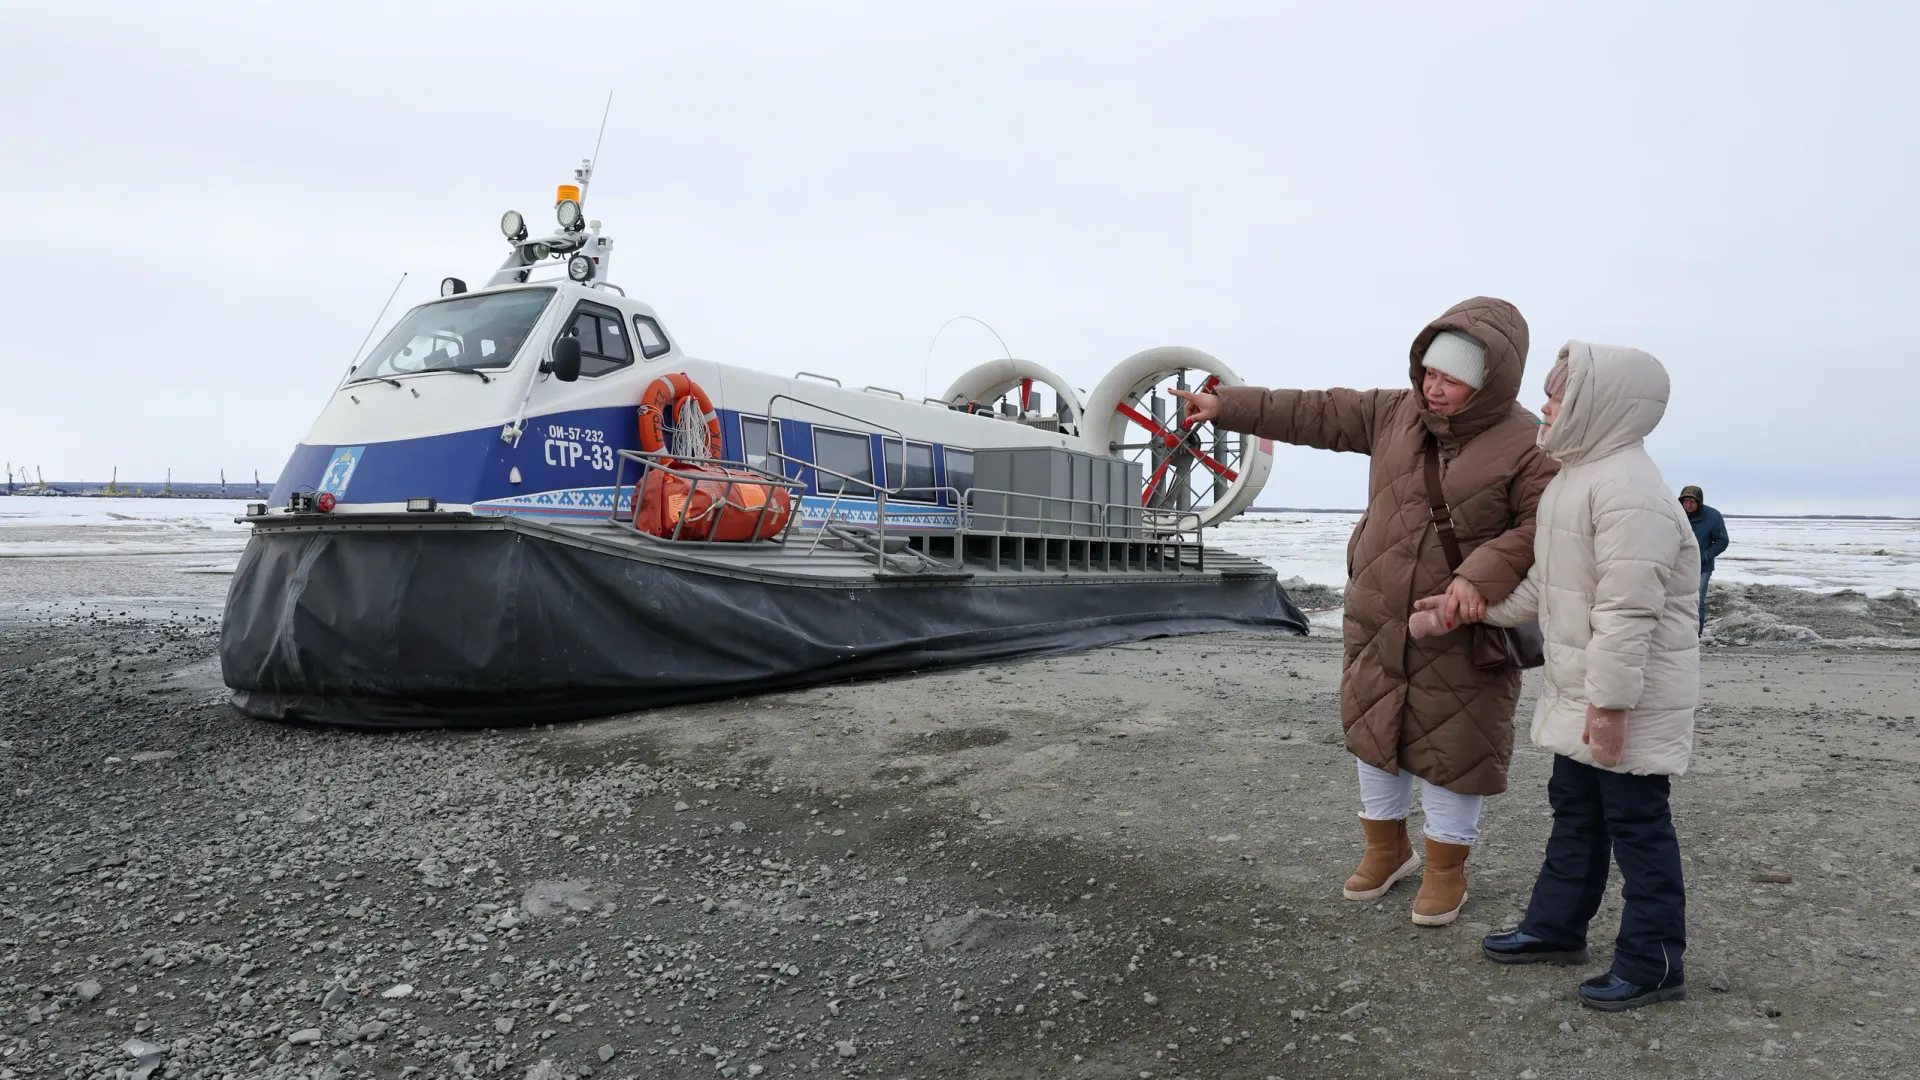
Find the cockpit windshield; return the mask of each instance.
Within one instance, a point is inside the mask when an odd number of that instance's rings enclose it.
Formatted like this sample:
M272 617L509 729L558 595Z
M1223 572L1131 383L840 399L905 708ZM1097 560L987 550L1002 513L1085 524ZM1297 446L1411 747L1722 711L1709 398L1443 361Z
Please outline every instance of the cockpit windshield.
M353 372L349 382L442 370L500 369L509 366L556 290L549 288L534 288L467 296L427 303L409 312L379 343Z

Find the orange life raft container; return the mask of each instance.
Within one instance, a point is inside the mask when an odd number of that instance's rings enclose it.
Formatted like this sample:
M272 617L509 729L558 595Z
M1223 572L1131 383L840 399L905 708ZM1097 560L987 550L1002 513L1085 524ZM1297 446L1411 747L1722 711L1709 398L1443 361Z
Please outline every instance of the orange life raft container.
M636 528L655 536L691 541L747 542L775 537L787 526L792 507L789 490L752 472L708 466L667 465L650 469L641 489L635 520ZM686 473L700 474L696 480Z
M751 471L680 461L667 456L646 471L635 512L635 527L651 535L689 541L748 542L776 537L785 529L793 511L790 490ZM638 419L641 449L655 453L667 448L666 419L678 416L685 401L697 402L706 427L705 458L722 457L721 425L707 393L683 373L669 373L653 381L643 395Z

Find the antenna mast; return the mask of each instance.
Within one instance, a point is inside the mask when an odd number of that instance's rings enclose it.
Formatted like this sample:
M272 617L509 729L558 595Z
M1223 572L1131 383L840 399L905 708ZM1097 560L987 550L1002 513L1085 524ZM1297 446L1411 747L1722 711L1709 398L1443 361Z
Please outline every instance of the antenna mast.
M610 111L614 91L610 89L596 141L592 157L584 161L582 167L575 170L580 189L580 203L583 210L590 185L591 177L599 155L603 141L605 128Z
M403 272L376 318L350 360L349 369L349 375L357 363L363 350L382 319L407 276L409 272Z

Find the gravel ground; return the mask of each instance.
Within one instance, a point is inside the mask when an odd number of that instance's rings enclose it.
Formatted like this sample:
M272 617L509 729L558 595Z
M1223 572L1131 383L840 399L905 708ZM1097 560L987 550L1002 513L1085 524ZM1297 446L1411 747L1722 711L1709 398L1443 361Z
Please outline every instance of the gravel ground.
M1545 840L1547 755L1522 749L1509 795L1490 801L1464 919L1433 931L1408 923L1414 881L1375 904L1344 903L1337 890L1358 856L1352 761L1337 743L1338 650L1330 640L1224 634L528 730L368 737L243 720L223 704L212 619L194 607L58 607L0 628L0 1078L848 1076L1119 1077L1911 1077L1920 1074L1915 928L1920 925L1920 654L1890 650L1710 650L1695 771L1675 787L1690 884L1690 1000L1620 1017L1582 1010L1571 989L1606 962L1620 905L1615 891L1594 929L1594 968L1514 970L1480 960L1478 937L1518 918Z

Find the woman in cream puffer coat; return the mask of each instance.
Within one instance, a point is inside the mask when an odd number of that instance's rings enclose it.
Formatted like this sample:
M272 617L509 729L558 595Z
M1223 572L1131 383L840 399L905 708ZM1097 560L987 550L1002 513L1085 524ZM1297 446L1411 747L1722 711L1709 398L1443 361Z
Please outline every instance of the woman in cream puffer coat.
M1531 730L1532 742L1556 755L1549 793L1555 821L1527 914L1517 930L1488 936L1482 950L1501 963L1586 963L1586 930L1604 896L1610 861L1622 867L1625 905L1610 971L1578 987L1584 1004L1612 1012L1684 996L1685 898L1678 841L1670 812L1670 779L1687 771L1699 687L1697 596L1700 556L1692 527L1643 443L1664 415L1670 389L1666 370L1651 356L1639 350L1569 342L1551 374L1539 446L1562 466L1542 495L1536 517L1535 560L1523 584L1486 612L1485 621L1506 627L1538 620L1545 642L1544 680ZM1430 624L1441 609L1437 598L1421 601L1415 634L1449 628Z
M1535 745L1592 766L1597 763L1586 740L1589 708L1627 711L1625 741L1617 761L1602 766L1622 773L1678 776L1688 769L1699 686L1698 582L1700 554L1689 522L1643 443L1664 415L1671 384L1658 360L1640 350L1569 342L1549 379L1557 414L1541 432L1539 446L1562 465L1543 495L1537 514L1534 566L1514 593L1488 610L1486 622L1509 627L1538 619L1545 642L1544 682L1530 732ZM1551 384L1564 380L1564 389L1555 395Z

